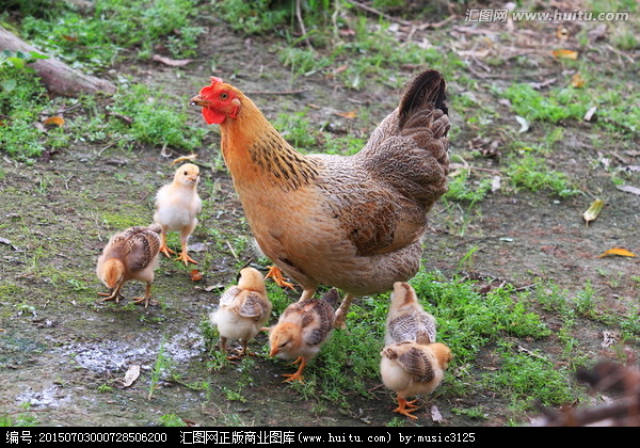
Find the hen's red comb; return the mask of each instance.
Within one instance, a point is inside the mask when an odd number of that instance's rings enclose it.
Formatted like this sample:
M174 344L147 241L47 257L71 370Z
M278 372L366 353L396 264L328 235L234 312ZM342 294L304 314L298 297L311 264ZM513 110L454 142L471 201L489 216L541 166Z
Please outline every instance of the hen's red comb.
M205 96L209 94L215 86L215 85L219 83L223 83L223 79L216 77L211 76L213 77L210 77L211 81L211 85L203 87L200 91L200 95Z

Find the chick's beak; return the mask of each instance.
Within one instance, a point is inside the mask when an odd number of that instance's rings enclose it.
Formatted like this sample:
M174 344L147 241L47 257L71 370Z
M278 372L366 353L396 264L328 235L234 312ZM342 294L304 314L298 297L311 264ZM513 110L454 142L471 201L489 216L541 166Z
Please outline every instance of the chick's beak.
M202 107L208 107L210 102L206 100L199 94L190 99L190 105L192 105Z
M272 357L274 357L278 352L278 348L279 347L275 346L271 348L269 356Z

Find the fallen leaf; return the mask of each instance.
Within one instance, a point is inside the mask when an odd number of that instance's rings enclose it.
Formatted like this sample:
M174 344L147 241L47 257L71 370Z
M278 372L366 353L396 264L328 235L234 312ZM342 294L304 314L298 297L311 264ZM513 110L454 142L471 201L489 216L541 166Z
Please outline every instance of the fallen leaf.
M56 126L61 127L64 125L65 121L62 116L55 116L47 118L42 122L46 126L51 126L55 125Z
M637 256L633 253L625 249L621 248L612 248L599 255L598 258L602 258L608 256L613 256L613 255L629 257L635 257Z
M185 59L177 60L169 58L156 54L155 53L152 57L153 62L154 61L159 62L168 66L177 67L185 66L186 65L193 61L192 59Z
M192 270L190 274L192 282L196 282L201 280L203 276L202 275L199 271L194 269L195 270Z
M207 246L205 243L199 242L197 243L192 244L194 245L189 245L189 250L193 252L203 252L207 250Z
M601 344L601 347L606 348L612 346L616 344L617 340L616 334L610 331L605 330L604 329L602 333L603 341Z
M558 49L560 50L554 50L552 53L555 58L560 59L565 59L576 60L578 56L578 52L570 50L562 49Z
M431 418L434 423L439 423L443 421L444 420L437 406L433 405L431 407Z
M137 380L140 375L140 365L131 365L128 369L125 375L124 379L120 380L121 385L120 386L121 388L125 388L129 387Z
M597 106L593 106L587 111L583 119L585 120L583 121L591 121L591 120L595 113L597 109Z
M181 162L194 160L197 158L197 154L194 154L196 153L185 156L181 156L173 160L170 164L172 166L178 163L182 163Z
M607 26L603 23L594 29L590 30L587 34L589 38L592 42L594 42L601 39L604 39L605 36L607 31Z
M558 80L555 78L551 78L544 81L538 83L534 82L527 83L534 89L539 90L556 82Z
M344 64L336 68L333 72L334 74L338 74L344 71L348 68L348 65L346 64Z
M593 201L589 208L583 213L583 217L587 225L592 221L593 221L598 217L601 212L604 205L603 201L599 199L595 199L597 200Z
M75 36L67 35L62 35L62 38L70 42L75 42L79 39Z
M217 284L208 286L203 289L207 292L210 292L215 289L224 289L225 285L219 283Z
M530 126L529 127L529 123L525 118L516 115L515 118L521 126L519 130L518 131L519 133L523 133L528 131Z
M339 30L339 34L342 36L355 36L356 34L355 30L347 28L348 29L343 29Z
M491 187L491 192L494 193L499 190L500 190L501 186L501 177L496 175L492 178Z
M576 73L572 76L571 81L571 85L576 88L580 88L584 87L585 83L585 80L581 77L580 73Z
M351 111L347 112L335 112L335 115L340 116L344 118L351 119L355 119L357 116L357 112L355 111Z
M635 187L626 185L622 185L624 186L616 186L617 189L621 191L631 193L640 196L640 188Z

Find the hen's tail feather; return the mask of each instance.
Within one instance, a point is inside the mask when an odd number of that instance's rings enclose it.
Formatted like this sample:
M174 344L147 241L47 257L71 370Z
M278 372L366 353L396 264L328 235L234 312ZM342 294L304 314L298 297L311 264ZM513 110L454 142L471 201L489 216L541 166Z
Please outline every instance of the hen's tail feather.
M415 78L408 88L400 103L398 117L399 115L399 127L401 131L410 117L412 117L413 113L427 105L432 106L428 109L439 109L448 115L448 109L444 102L445 100L445 90L446 84L440 73L434 70L427 70Z

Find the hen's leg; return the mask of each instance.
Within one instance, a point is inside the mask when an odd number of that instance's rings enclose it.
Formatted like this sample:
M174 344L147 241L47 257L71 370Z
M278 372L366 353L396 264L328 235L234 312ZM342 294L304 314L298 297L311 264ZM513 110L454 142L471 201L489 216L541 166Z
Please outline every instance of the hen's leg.
M353 295L348 293L345 296L341 304L338 309L335 313L334 328L341 329L346 329L346 325L345 322L347 313L351 303L354 297Z
M167 226L162 225L161 238L161 244L159 250L161 252L166 256L170 258L171 254L175 254L175 251L171 250L167 245L166 240Z
M102 296L107 296L106 298L101 301L103 302L113 300L117 303L119 303L119 300L121 296L120 294L120 290L124 282L121 282L114 287L110 295L109 294L101 293L97 293Z
M138 297L134 298L134 302L135 304L139 304L144 303L145 309L149 307L147 306L150 304L154 306L158 304L158 302L154 300L151 300L151 283L147 282L144 296L142 297Z
M269 268L269 271L265 277L266 278L272 278L276 284L282 288L286 287L295 290L295 288L293 284L285 280L281 270L277 266L273 265Z
M299 300L299 302L303 302L310 299L314 296L316 289L317 288L305 288Z
M199 264L188 255L188 246L187 242L190 235L195 227L195 223L191 225L186 227L181 230L181 245L182 249L180 255L176 258L184 263L186 267L188 263Z
M416 400L411 401L407 401L399 395L397 396L398 406L393 412L396 412L406 416L417 421L418 417L411 413L414 412L419 408L413 404Z
M287 378L282 382L287 382L298 381L303 383L302 371L303 371L306 364L306 361L304 357L300 356L292 363L294 365L300 362L300 365L298 369L295 373L291 374L284 374L282 375Z

